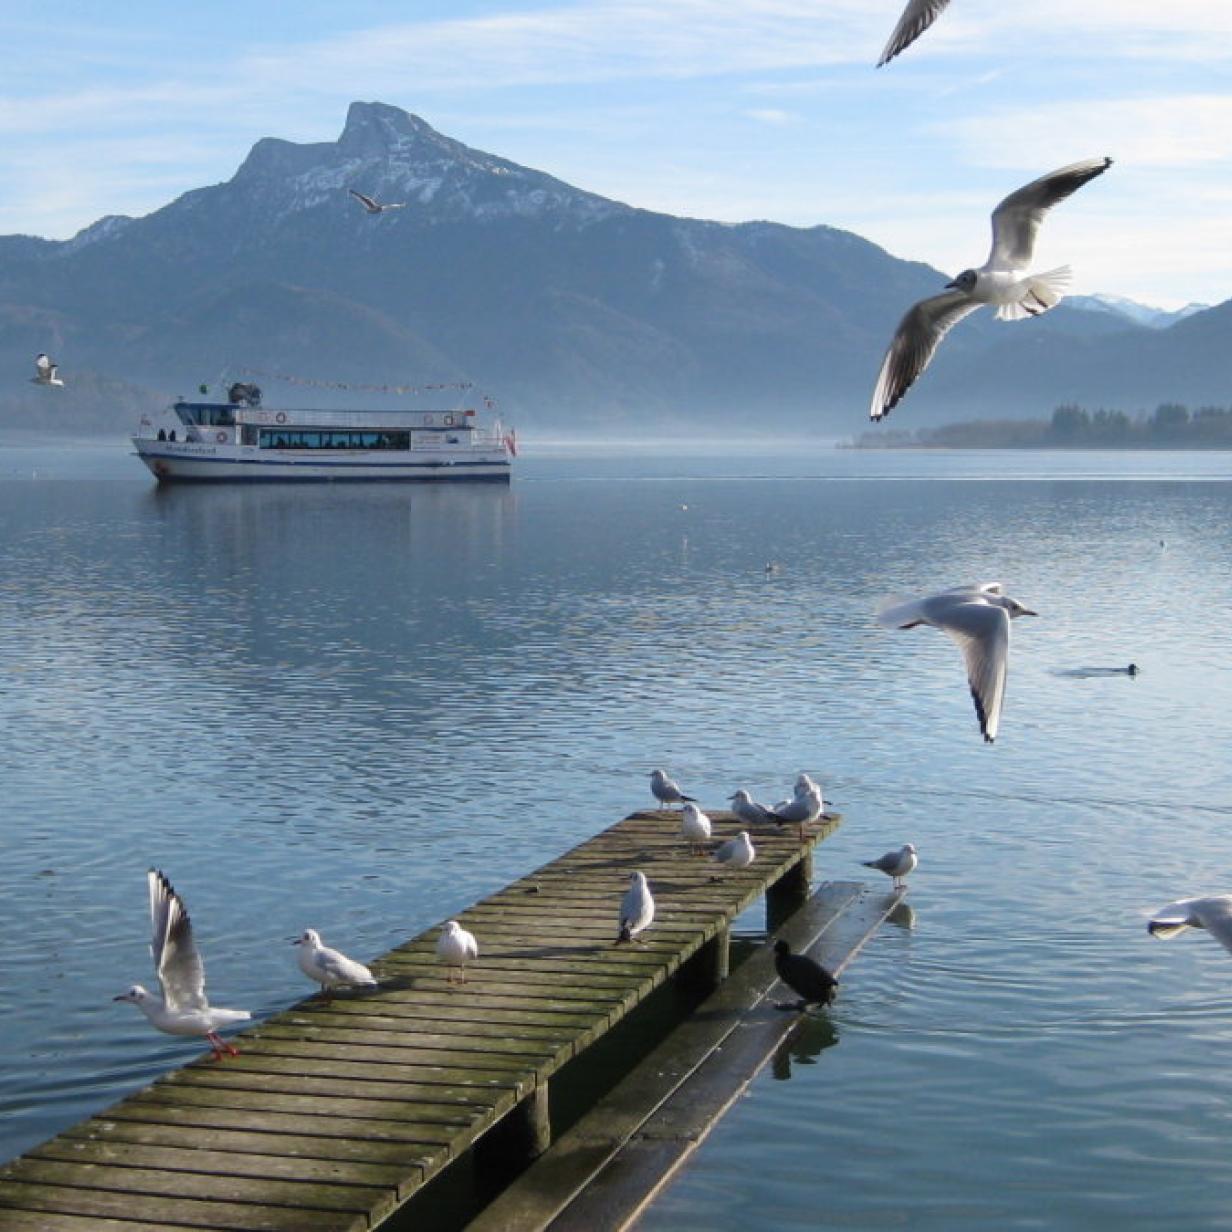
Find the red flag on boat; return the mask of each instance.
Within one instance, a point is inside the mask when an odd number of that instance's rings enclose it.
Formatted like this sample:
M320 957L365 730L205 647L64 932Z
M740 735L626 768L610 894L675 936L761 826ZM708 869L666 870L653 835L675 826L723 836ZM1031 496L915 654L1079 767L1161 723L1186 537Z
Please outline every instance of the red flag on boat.
M511 456L518 456L516 429L512 429L504 436L504 444Z

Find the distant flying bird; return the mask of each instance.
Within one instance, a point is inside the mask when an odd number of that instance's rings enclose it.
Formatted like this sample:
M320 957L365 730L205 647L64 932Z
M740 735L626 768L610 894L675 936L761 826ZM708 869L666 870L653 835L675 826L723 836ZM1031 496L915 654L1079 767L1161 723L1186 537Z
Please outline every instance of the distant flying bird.
M203 964L194 940L190 919L182 901L162 872L152 869L147 873L152 929L151 953L162 992L161 997L136 983L113 1000L135 1003L155 1028L168 1034L203 1037L211 1044L213 1059L218 1060L226 1053L238 1055L237 1050L218 1035L220 1029L252 1018L248 1011L210 1007L205 995Z
M683 806L681 825L682 836L689 842L691 854L705 854L705 844L711 837L711 819L691 801L687 801Z
M889 852L875 860L862 862L864 866L876 869L892 877L894 888L900 888L903 884L903 879L917 867L918 861L916 850L912 844L908 843L898 850Z
M371 197L348 188L349 193L358 200L369 214L377 215L389 210L405 208L406 203L380 203Z
M877 63L880 68L905 49L930 27L948 4L950 0L909 0Z
M1207 929L1227 950L1232 951L1232 895L1217 896L1179 900L1159 910L1148 923L1148 931L1156 937L1169 938L1189 928Z
M46 353L40 353L35 358L36 374L30 381L39 385L64 387L64 382L58 375L58 366Z
M324 945L318 932L312 929L307 929L292 943L300 948L297 956L299 965L304 974L321 985L322 990L327 996L332 989L347 987L376 987L378 983L369 968L336 950Z
M436 950L437 958L449 966L449 982L454 983L456 974L461 982L466 983L465 967L466 963L478 957L478 948L476 939L473 934L465 929L455 919L446 922L438 939Z
M1011 619L1038 614L1004 593L999 582L960 588L884 608L877 617L886 627L908 629L924 623L943 630L958 644L964 656L969 687L984 740L991 744L997 735L1006 686Z
M620 922L617 944L628 942L651 925L654 917L655 904L645 876L641 871L636 871L631 874L630 885L622 900L620 915Z
M724 867L735 869L742 869L747 867L754 861L756 853L747 831L740 831L736 837L725 842L713 853L712 859Z
M1110 157L1082 160L1043 176L1006 197L992 213L993 242L989 258L981 268L962 271L941 293L916 303L902 318L882 365L871 402L870 419L879 421L895 407L930 363L940 343L952 327L983 304L995 305L997 319L1016 320L1044 313L1062 300L1072 276L1068 265L1036 275L1027 274L1039 228L1048 210L1113 165Z
M666 805L694 802L694 798L683 794L678 784L666 775L662 769L655 769L651 775L651 790L656 799Z
M739 820L747 824L760 824L777 821L769 808L755 801L747 790L740 789L729 798L732 803L732 811Z
M811 1004L828 1004L834 997L838 981L826 968L807 955L792 953L788 942L780 939L774 945L775 969L780 980L801 998L793 1008L804 1010Z

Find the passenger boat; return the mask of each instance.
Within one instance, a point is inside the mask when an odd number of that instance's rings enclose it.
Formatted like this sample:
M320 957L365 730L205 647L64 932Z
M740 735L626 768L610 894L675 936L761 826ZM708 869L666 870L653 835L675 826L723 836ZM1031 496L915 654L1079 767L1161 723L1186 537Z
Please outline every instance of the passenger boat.
M138 455L159 481L215 481L468 480L509 481L517 438L494 417L484 424L474 409L418 410L332 410L274 409L262 407L260 390L254 385L232 384L227 402L176 401L159 416L145 416L132 440Z

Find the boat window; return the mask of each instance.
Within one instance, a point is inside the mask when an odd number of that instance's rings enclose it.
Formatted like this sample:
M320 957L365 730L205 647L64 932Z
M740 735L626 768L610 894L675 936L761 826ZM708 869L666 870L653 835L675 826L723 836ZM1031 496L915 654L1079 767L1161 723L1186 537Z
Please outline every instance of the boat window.
M406 450L410 448L410 434L406 431L372 430L349 430L261 428L258 444L262 448L304 450Z

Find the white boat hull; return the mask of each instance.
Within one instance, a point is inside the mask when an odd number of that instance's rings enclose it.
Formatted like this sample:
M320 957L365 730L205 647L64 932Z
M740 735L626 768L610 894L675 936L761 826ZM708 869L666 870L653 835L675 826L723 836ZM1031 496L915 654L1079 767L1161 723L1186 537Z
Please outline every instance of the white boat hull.
M333 453L328 457L306 456L300 453L226 444L160 441L144 437L132 437L138 455L160 482L175 481L203 482L216 481L429 481L466 480L509 481L512 460L503 448L418 451L358 450Z

